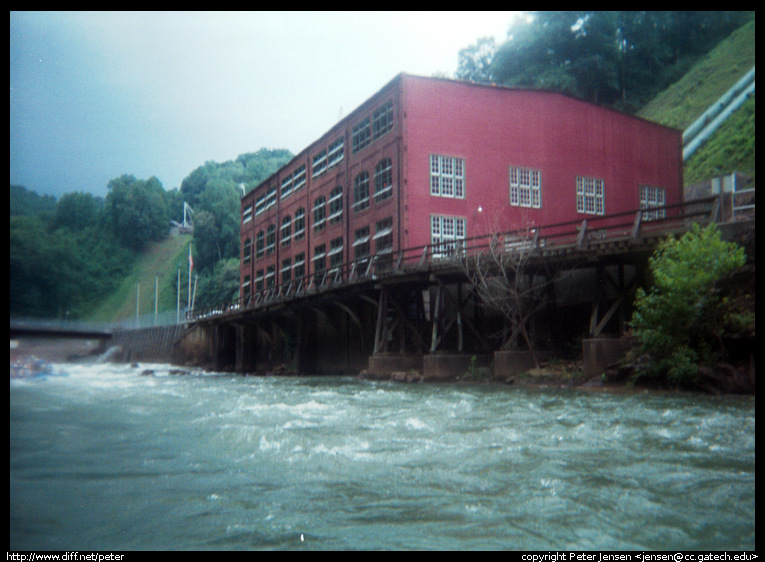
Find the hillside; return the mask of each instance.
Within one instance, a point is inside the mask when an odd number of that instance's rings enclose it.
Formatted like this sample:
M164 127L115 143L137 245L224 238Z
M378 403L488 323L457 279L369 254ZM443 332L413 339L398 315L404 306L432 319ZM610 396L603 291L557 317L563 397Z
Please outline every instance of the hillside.
M189 245L192 240L191 234L181 234L170 237L163 241L150 244L147 250L141 254L134 265L131 273L111 296L105 300L90 319L94 321L112 322L136 318L136 305L138 300L138 314L142 316L150 316L154 314L155 302L155 288L158 284L158 312L175 311L177 299L175 289L179 267L182 279L181 288L182 307L187 302L188 262Z
M658 96L639 112L639 116L673 127L684 130L755 65L755 21L753 19L726 38L705 57L697 63L678 81ZM751 97L689 160L685 166L685 185L698 182L713 176L738 171L755 176L755 98Z

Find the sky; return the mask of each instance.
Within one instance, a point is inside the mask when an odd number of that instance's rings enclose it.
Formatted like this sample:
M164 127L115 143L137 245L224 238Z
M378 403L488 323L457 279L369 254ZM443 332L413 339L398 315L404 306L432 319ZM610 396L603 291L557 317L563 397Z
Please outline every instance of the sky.
M10 12L10 182L41 194L55 195L83 191L105 196L108 182L126 173L144 180L156 175L166 190L179 188L183 179L207 161L224 162L263 148L285 148L297 154L401 72L426 76L455 76L459 51L488 36L502 43L519 12L475 12Z

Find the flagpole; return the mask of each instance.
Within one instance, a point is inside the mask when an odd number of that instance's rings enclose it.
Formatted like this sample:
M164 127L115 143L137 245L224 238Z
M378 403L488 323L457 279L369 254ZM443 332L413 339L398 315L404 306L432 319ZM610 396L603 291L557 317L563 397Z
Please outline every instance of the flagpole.
M188 301L187 308L190 309L191 305L191 273L193 268L192 249L191 242L189 245L189 256L188 261L189 261L188 296Z
M181 323L180 322L180 262L178 262L177 273L176 293L177 297L177 324Z

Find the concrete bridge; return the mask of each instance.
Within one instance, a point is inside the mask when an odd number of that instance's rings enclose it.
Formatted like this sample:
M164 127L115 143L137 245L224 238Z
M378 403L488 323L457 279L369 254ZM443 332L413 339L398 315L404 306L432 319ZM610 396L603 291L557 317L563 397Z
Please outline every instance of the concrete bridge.
M420 372L427 379L445 379L479 366L491 366L496 377L505 378L532 367L538 358L559 356L568 347L581 344L585 370L597 374L624 351L618 337L626 330L635 289L645 281L648 259L662 238L687 231L692 224L716 222L726 238L732 239L754 228L754 212L732 219L729 197L715 196L683 204L497 234L450 243L409 249L353 263L255 293L250 298L196 313L175 348L176 360L215 369L242 372L358 373L366 370L370 376L388 376L394 372ZM506 312L488 304L492 291L512 292L511 284L520 289L516 309Z

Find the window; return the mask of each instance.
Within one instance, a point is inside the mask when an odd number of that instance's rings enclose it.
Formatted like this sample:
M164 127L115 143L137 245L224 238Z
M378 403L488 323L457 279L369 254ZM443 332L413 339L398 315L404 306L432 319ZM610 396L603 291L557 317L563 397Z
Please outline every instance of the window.
M260 195L256 198L255 209L256 215L261 213L265 211L265 207L266 195L265 193Z
M368 226L363 228L362 228L355 231L354 236L353 248L355 260L360 260L368 257L370 253L370 231Z
M352 152L356 153L371 143L370 125L370 121L368 117L361 122L353 127L352 132Z
M377 139L389 131L393 129L393 105L391 101L374 111L372 118L372 141Z
M293 188L293 178L292 174L288 174L288 175L281 179L280 193L280 197L283 198L288 196L292 192Z
M330 224L334 224L342 220L343 208L343 191L342 186L337 186L331 191L328 204L329 206L329 215L328 219Z
M582 213L604 215L604 182L600 179L585 177L577 177L576 182L576 200L577 212Z
M343 261L343 237L339 237L331 240L330 245L329 257L330 261L330 267L333 271L342 266Z
M391 216L385 219L377 222L376 225L374 238L376 255L391 253L393 248L393 222Z
M251 240L249 237L244 240L243 247L243 263L250 263L251 259L252 250L251 245Z
M326 171L327 167L327 150L323 150L313 157L312 173L312 177L316 177L320 175Z
M326 247L325 243L315 247L314 250L314 256L312 259L313 266L313 270L315 274L317 279L323 274L326 269Z
M313 214L314 218L313 227L316 230L320 230L324 228L326 219L326 213L325 200L324 196L319 196L315 201L313 209Z
M337 140L329 145L327 157L327 167L330 168L338 164L343 160L344 154L344 138L341 137Z
M267 230L265 250L267 254L273 253L276 243L276 226L272 224L268 226Z
M286 288L290 284L291 280L292 267L291 262L291 257L286 259L282 260L282 265L280 271L280 277L282 286Z
M657 207L663 207L665 204L665 191L663 188L648 186L640 186L640 209L651 209ZM642 212L642 220L656 220L665 218L665 208L649 211Z
M243 282L241 287L240 296L243 297L249 296L249 294L251 290L251 279L250 275L246 275L244 278Z
M257 271L255 281L255 289L257 292L261 292L263 290L264 286L263 282L264 278L264 269L263 271L262 269Z
M465 194L464 175L464 160L458 158L436 155L430 155L430 187L431 195L435 196L457 198L464 198Z
M431 215L431 242L433 245L432 253L434 258L444 257L455 252L459 245L461 240L465 240L466 224L466 219L461 217L455 217Z
M354 200L353 209L355 213L369 207L369 173L365 171L357 175L354 180Z
M248 222L252 220L252 216L253 208L251 204L244 209L242 217L242 222L243 224Z
M306 165L302 165L296 169L293 175L293 180L292 191L296 191L300 189L305 186L306 182Z
M294 221L294 225L293 240L299 240L303 238L305 234L305 230L306 226L305 221L305 208L300 208L295 212Z
M375 202L379 202L392 197L393 190L392 183L392 167L391 160L387 158L378 163L375 169Z
M510 204L514 206L537 208L541 208L541 173L539 170L510 166L509 171L510 199Z
M256 215L260 214L275 205L276 201L276 186L274 185L272 186L268 186L263 194L260 195L256 200Z
M264 256L265 240L265 235L262 230L257 233L256 238L256 258L260 258Z
M266 273L265 280L266 289L273 289L275 285L275 265L271 265L267 267Z
M293 268L294 277L295 281L301 280L305 275L305 253L298 253L295 257Z
M291 218L288 214L282 219L282 223L280 231L281 246L288 246L291 241Z

